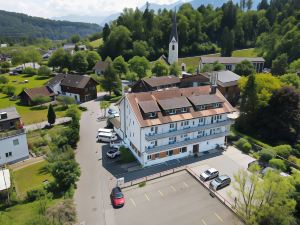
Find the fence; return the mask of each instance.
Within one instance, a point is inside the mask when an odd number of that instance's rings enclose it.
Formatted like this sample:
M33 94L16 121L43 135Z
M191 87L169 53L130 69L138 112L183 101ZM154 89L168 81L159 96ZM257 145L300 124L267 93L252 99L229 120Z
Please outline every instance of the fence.
M178 167L161 172L157 173L144 177L134 180L127 182L123 183L125 184L120 185L121 188L125 188L140 184L141 183L149 181L156 179L172 174L182 171L186 170L187 167L185 166L181 166L179 167Z

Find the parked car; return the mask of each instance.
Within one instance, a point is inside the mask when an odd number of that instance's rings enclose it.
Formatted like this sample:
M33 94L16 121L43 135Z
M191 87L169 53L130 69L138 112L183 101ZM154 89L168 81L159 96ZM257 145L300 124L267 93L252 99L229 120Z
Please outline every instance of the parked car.
M231 181L230 177L226 175L221 175L210 182L210 188L216 191L229 185L230 185Z
M125 203L125 199L120 187L116 187L112 189L111 195L112 203L114 207L122 207Z
M204 181L207 181L215 178L218 177L219 173L220 172L215 169L215 168L211 168L207 170L200 174L200 179Z
M111 141L110 144L110 148L119 149L120 147L125 145L122 140L119 140L115 141Z
M99 128L98 131L98 133L114 133L114 130L112 129L103 128Z
M108 111L108 118L112 118L119 117L119 114L116 110L110 109Z
M120 156L120 152L119 149L111 149L111 150L107 152L107 156L112 159L117 157Z
M99 134L98 132L97 139L98 141L107 142L111 143L109 142L114 141L118 139L117 135L113 133L104 133L100 132Z

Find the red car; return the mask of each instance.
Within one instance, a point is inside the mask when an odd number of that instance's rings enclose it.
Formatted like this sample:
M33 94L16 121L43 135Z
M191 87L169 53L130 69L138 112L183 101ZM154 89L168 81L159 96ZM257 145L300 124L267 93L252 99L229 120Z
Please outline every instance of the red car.
M123 194L120 188L121 187L116 187L112 189L111 197L113 206L116 207L122 207L125 203L125 199Z

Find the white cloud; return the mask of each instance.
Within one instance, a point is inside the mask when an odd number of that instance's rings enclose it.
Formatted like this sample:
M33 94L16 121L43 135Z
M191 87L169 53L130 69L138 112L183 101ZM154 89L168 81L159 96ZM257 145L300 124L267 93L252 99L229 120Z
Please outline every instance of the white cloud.
M144 5L147 0L21 0L0 0L0 9L9 11L25 13L33 16L37 16L47 18L58 16L71 15L77 15L102 16L106 16L112 13L122 11L123 8L128 7L134 7ZM179 0L148 0L149 2L153 2L161 4L167 4L175 2Z

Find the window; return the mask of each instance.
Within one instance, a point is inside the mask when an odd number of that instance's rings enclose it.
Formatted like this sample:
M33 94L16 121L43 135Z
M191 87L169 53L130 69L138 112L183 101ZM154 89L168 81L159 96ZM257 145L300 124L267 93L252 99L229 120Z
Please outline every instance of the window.
M169 144L175 143L176 141L176 137L170 137L169 140Z
M157 141L152 141L151 144L153 146L157 146Z
M182 136L181 134L181 138L186 138L187 136L187 134L183 134Z
M7 152L9 153L5 153L6 158L7 157L11 157L12 156L12 152Z
M184 112L182 113L187 112L187 108L185 107L181 109L181 112Z
M151 160L151 155L147 155L147 160Z
M200 118L199 121L200 124L203 124L204 122L204 118Z
M151 127L151 133L155 133L156 134L158 130L158 127L156 125L155 127Z
M215 108L219 108L220 107L220 103L214 103L213 106Z
M171 109L168 111L170 115L172 115L176 113L175 109Z
M173 123L169 124L170 131L171 130L175 129L175 123Z
M157 158L159 158L159 153L157 153L153 156L155 156L155 160Z
M175 45L172 45L172 50L175 50Z
M153 118L156 117L156 113L154 112L150 112L149 114L149 118Z
M14 139L13 142L14 147L15 146L20 144L19 143L18 139Z
M204 110L206 108L205 105L201 105L199 106L198 107L199 110Z
M181 153L183 153L187 152L187 147L182 147L180 150Z
M198 135L196 136L201 137L204 135L204 131L202 130L203 131L198 131Z
M189 125L189 121L182 121L181 124L181 126L188 126Z
M169 150L168 152L168 156L172 156L173 154L173 150Z

